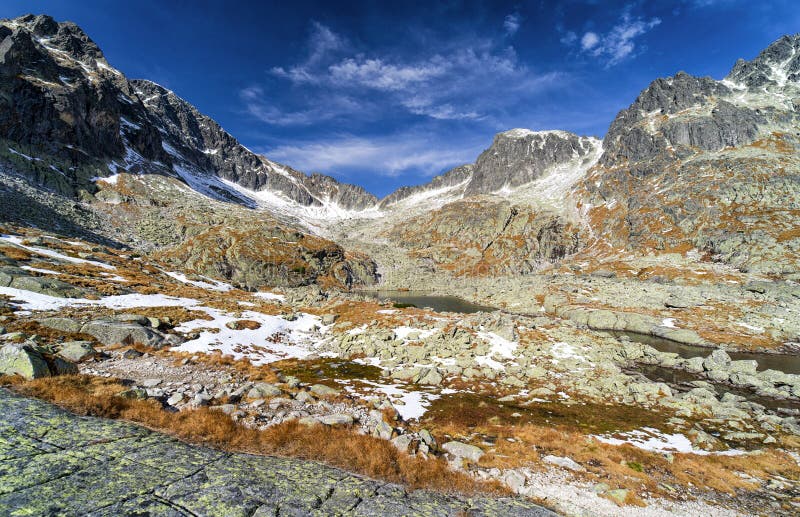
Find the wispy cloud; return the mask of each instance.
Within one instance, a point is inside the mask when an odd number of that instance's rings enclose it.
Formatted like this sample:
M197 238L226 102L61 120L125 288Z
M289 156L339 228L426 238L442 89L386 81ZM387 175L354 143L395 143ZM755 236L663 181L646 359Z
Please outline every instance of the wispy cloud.
M506 16L504 20L503 26L506 34L512 37L519 29L521 24L522 18L519 13L513 13Z
M579 50L587 55L597 58L607 66L613 66L633 57L637 54L637 39L662 23L658 17L647 19L631 16L631 7L627 6L623 11L617 23L606 32L586 31L580 38L572 31L568 32L561 38L561 42L567 45L574 45L579 42Z
M257 119L268 124L279 126L300 126L309 125L332 119L341 114L370 108L364 103L344 95L326 95L319 98L319 102L309 105L305 108L294 111L287 109L281 109L268 101L269 97L260 86L249 86L239 91L239 96L243 103L247 113Z
M357 109L366 98L385 109L399 109L408 114L439 120L475 120L484 118L499 105L519 101L519 91L507 96L520 83L531 87L524 95L530 96L554 84L554 73L538 74L518 61L514 48L503 38L473 38L458 40L447 38L427 44L422 51L411 51L404 46L364 52L342 35L319 23L313 23L307 45L307 56L296 64L271 68L271 76L287 81L307 98L308 106L285 114L267 101L268 94L248 88L239 93L248 112L265 122L278 125L313 124L315 114L329 119L340 115L365 116L365 111ZM512 35L519 29L522 17L514 12L505 18L503 24L505 35Z
M276 146L258 150L273 159L306 171L319 171L330 174L340 171L369 171L374 174L387 177L397 177L403 175L411 175L421 177L431 176L449 168L474 161L481 146L469 146L460 141L449 145L438 140L433 146L431 135L410 132L372 138L366 138L347 135L332 139L309 141Z

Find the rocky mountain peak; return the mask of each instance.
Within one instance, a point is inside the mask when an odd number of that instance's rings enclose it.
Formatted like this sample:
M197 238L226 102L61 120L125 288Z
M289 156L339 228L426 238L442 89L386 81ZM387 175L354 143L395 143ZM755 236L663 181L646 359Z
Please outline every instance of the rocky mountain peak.
M725 80L743 85L752 90L762 88L768 85L782 87L790 83L800 83L800 34L783 36L771 44L754 59L750 61L739 59Z
M36 41L49 49L64 52L70 56L84 62L90 62L94 60L100 60L107 65L102 52L93 40L78 26L72 22L58 22L48 15L37 15L30 14L13 19L0 20L0 24L15 30L22 31L32 34Z
M478 157L470 182L466 189L465 195L474 195L496 192L504 188L513 188L530 182L540 177L552 167L574 161L578 163L589 156L600 144L599 140L588 137L582 137L566 131L532 131L520 128L497 134L491 146Z

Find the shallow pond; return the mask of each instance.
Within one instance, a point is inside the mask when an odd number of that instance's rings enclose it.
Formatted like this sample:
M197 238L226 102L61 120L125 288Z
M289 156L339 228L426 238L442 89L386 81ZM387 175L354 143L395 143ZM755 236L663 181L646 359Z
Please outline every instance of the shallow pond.
M629 332L612 332L616 337L626 336L633 341L649 345L662 352L669 353L675 353L684 358L698 357L707 357L714 349L712 348L682 344L666 339L653 336ZM777 354L741 352L727 352L733 360L756 360L758 364L758 371L771 369L793 374L800 374L800 356Z
M382 290L380 291L365 291L361 294L372 296L382 301L390 301L404 305L412 305L419 308L430 308L437 312L475 313L478 312L490 312L497 309L494 308L475 304L454 296L447 296L431 295L430 293L422 291L408 291Z
M800 409L800 402L793 400L782 400L759 396L747 389L735 387L727 384L711 382L706 377L699 374L684 371L655 365L647 365L639 364L627 370L631 372L638 372L652 381L663 382L680 391L687 391L693 387L689 384L694 381L704 381L713 384L718 394L730 393L745 397L748 401L758 403L769 409L784 412L780 410L796 411Z

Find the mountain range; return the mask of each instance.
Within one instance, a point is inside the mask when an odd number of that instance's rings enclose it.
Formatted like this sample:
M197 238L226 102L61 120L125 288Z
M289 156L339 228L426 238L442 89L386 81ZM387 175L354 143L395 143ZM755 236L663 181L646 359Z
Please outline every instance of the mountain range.
M781 37L751 61L739 60L723 81L683 74L653 81L630 106L617 114L603 140L562 131L509 130L499 134L474 163L457 167L417 187L403 187L380 200L360 187L320 174L309 175L250 151L216 123L173 92L148 80L130 80L108 63L99 47L77 26L45 15L0 20L0 219L153 252L190 270L245 286L319 284L349 287L377 283L387 255L427 270L462 276L531 274L556 261L605 257L618 253L693 253L746 270L794 278L800 271L800 162L800 35Z

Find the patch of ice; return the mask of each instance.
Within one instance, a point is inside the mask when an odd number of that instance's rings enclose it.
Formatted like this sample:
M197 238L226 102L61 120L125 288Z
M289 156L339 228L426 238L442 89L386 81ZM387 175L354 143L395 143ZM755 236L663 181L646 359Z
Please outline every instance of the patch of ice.
M675 327L675 318L664 318L661 325L663 327L670 328L674 329L679 327Z
M253 295L266 300L273 300L281 302L285 302L285 295L275 293L267 292L258 292Z
M26 270L39 273L51 275L61 275L62 273L56 271L45 269L38 268L27 266L22 266L19 268Z
M689 439L681 433L671 434L664 433L654 428L647 427L623 433L616 433L612 436L592 435L592 437L603 443L614 445L628 444L644 450L664 453L669 452L702 455L717 455L732 456L745 454L745 451L737 450L717 451L713 452L695 449Z
M362 334L366 329L368 324L364 324L359 327L354 328L347 331L348 336L349 335L357 335Z
M34 158L30 156L16 150L8 146L8 150L13 154L15 154L29 161L39 160L37 159L39 158Z
M126 129L137 130L137 131L141 129L141 126L130 121L124 117L120 115L120 125Z
M164 272L169 276L178 280L186 284L192 285L203 289L221 292L226 292L231 290L234 288L229 284L204 277L210 282L191 280L184 274L177 272Z
M397 338L404 341L409 339L409 336L413 333L418 333L418 337L414 340L420 339L424 339L436 333L438 331L435 329L419 329L411 327L405 326L401 326L394 329L394 332Z
M98 300L92 300L80 298L62 298L9 287L0 287L0 294L14 298L12 304L24 310L36 311L57 310L67 307L80 306L96 306L114 309L123 309L143 307L159 307L176 306L193 307L198 304L197 300L184 298L172 297L159 294L144 295L138 293L105 297Z
M199 319L184 323L174 330L181 332L201 331L197 338L185 342L172 350L191 353L210 353L216 351L232 356L236 359L248 358L253 365L262 365L290 358L302 359L314 354L315 332L321 325L320 317L308 314L301 314L295 321L289 321L279 316L269 315L253 311L245 311L238 317L224 311L212 308L197 306L193 308L206 312L213 320ZM233 330L226 325L241 319L255 321L261 326L257 329L247 329Z
M386 315L395 314L399 312L398 310L394 309L386 309L382 310L378 310L377 313Z
M507 359L514 359L514 352L518 346L517 342L510 341L494 333L480 331L482 332L478 332L478 336L493 345L488 355L498 355Z
M91 180L94 182L101 181L108 184L116 185L119 178L121 174L115 174L105 177L93 177ZM113 162L108 165L109 169L116 172L117 165Z
M438 399L441 395L420 391L410 391L405 389L399 384L383 384L371 381L361 380L361 382L374 387L374 391L385 394L392 400L399 399L403 403L395 405L395 408L404 420L417 419L423 416L430 405L431 401Z
M553 364L558 364L559 360L570 359L574 359L580 361L586 361L586 358L582 355L578 354L574 346L565 342L556 342L551 347L551 354L554 358L552 360Z
M752 325L742 322L736 322L735 324L742 327L755 332L758 333L762 333L766 330L762 327Z
M96 261L84 259L68 256L50 249L36 247L25 245L23 243L24 239L18 236L4 235L0 235L0 240L6 241L33 253L42 256L46 256L67 262L86 264L108 269L116 269L115 266Z

